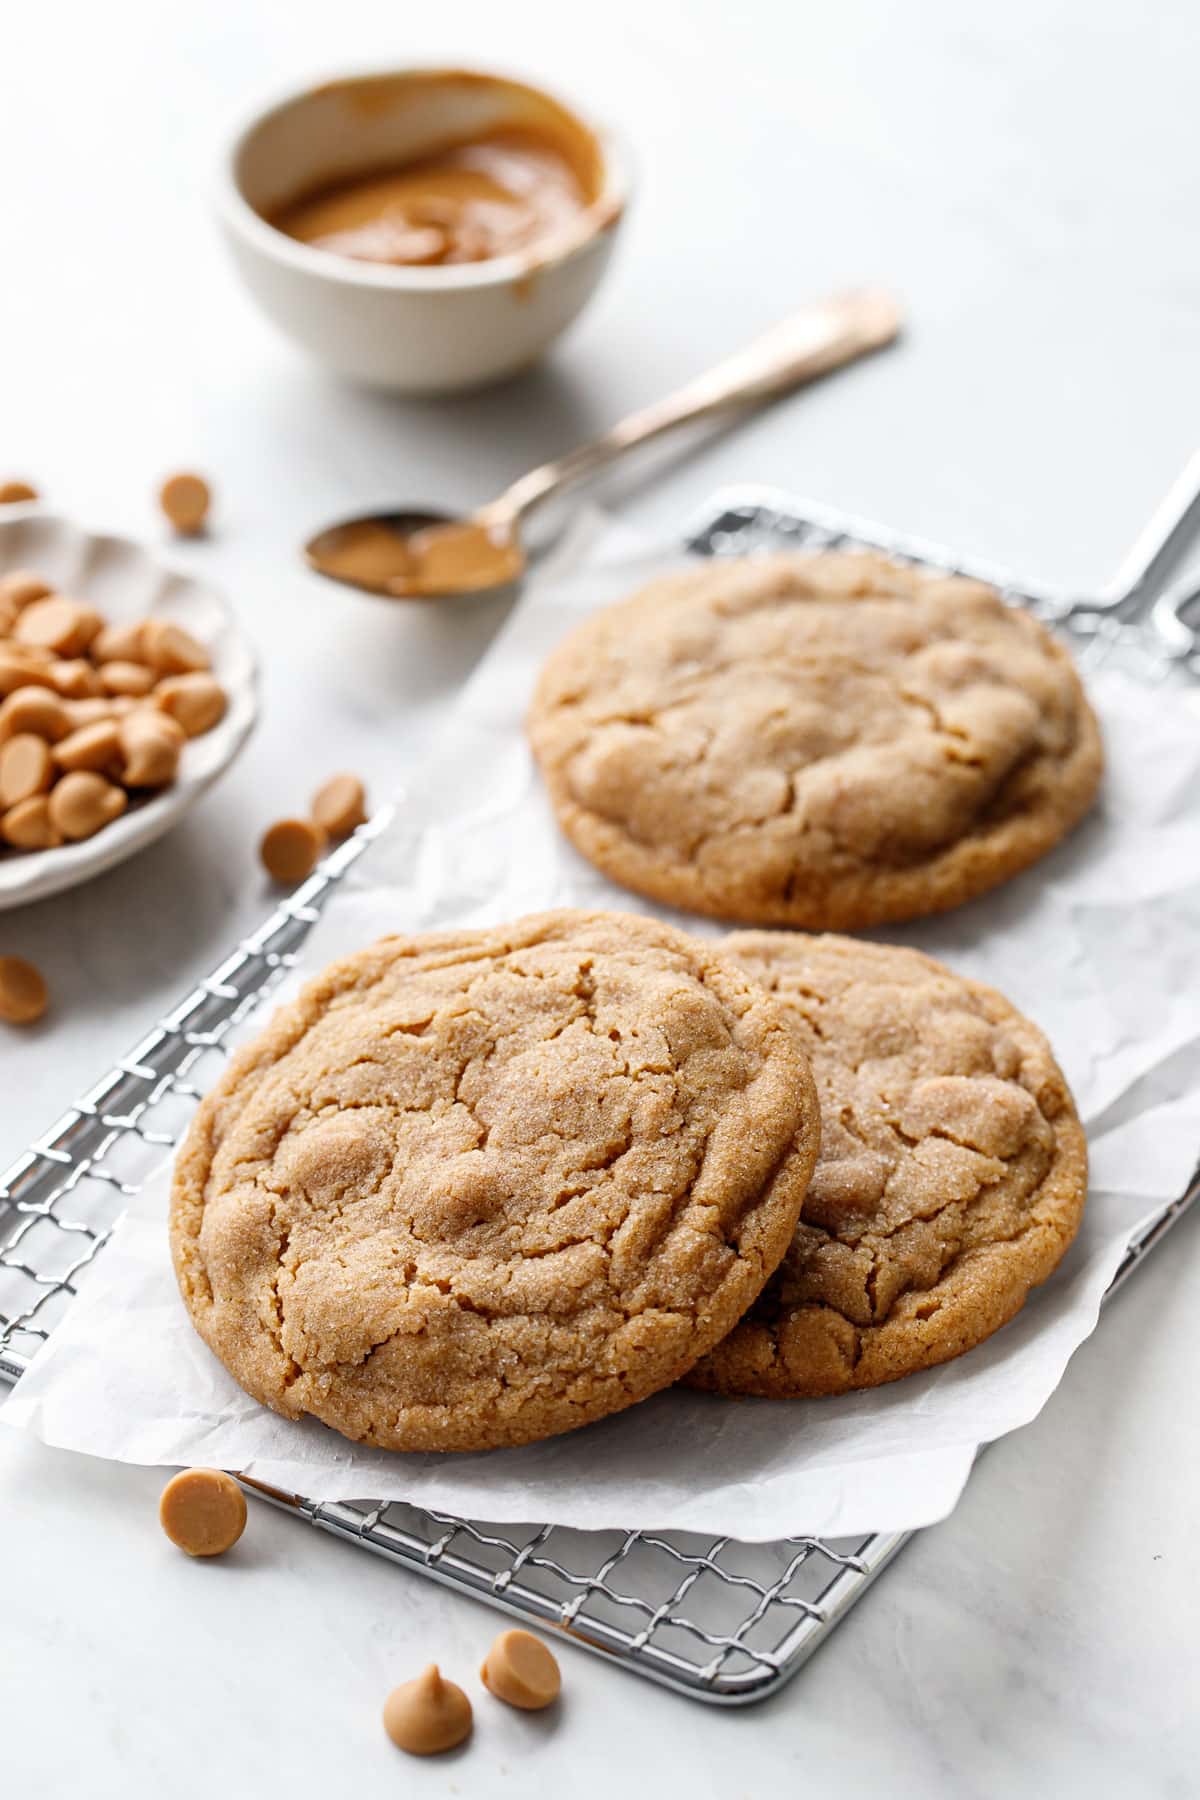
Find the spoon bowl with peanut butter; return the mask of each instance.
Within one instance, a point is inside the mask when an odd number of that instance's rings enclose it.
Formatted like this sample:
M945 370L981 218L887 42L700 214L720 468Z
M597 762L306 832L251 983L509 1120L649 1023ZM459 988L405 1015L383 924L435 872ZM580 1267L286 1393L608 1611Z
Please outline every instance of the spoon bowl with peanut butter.
M370 513L323 528L304 547L309 566L325 577L387 598L436 600L456 595L479 594L507 587L519 580L527 567L521 536L524 523L536 507L610 465L628 451L681 426L749 410L890 343L900 330L900 314L894 299L880 290L868 289L841 294L807 306L676 393L627 417L595 440L529 472L477 512L456 519L424 509L400 508Z
M306 545L306 556L313 569L337 581L391 598L435 598L476 593L510 585L524 573L525 557L514 525L498 513L493 522L486 509L478 515L457 520L447 515L415 510L371 515L324 528Z

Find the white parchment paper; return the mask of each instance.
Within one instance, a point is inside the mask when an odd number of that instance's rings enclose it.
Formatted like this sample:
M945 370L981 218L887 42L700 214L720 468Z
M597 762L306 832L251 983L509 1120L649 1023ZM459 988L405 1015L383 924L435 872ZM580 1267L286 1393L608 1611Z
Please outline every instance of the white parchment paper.
M1073 1352L1093 1328L1102 1294L1139 1222L1184 1189L1200 1142L1200 710L1193 696L1101 673L1089 684L1105 728L1110 766L1102 804L1065 846L1000 891L946 917L879 935L914 944L1001 988L1048 1031L1089 1126L1093 1186L1082 1232L1060 1269L1006 1329L955 1363L868 1393L821 1401L727 1400L677 1389L581 1431L522 1449L463 1455L398 1455L358 1448L317 1423L280 1420L245 1396L194 1334L173 1285L164 1222L169 1170L150 1180L72 1307L0 1415L52 1444L134 1463L222 1465L317 1499L390 1498L482 1519L552 1521L579 1527L683 1528L753 1539L918 1527L952 1509L978 1447L1034 1418L1058 1384ZM662 556L630 555L628 540L593 523L580 567L559 567L530 591L457 701L418 789L403 799L395 826L356 868L305 947L308 969L385 931L500 920L553 904L591 904L652 910L587 866L558 835L523 741L521 721L538 664L575 618L666 565ZM1158 1254L1191 1254L1187 1233Z

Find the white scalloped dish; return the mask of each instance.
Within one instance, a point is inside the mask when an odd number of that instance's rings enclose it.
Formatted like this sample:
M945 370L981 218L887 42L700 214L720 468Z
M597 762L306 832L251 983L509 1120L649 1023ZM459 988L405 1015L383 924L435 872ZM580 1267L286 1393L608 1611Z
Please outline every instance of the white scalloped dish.
M71 888L112 867L163 835L231 764L252 730L257 710L255 657L223 598L204 582L160 560L154 553L131 539L91 532L31 505L6 509L0 520L0 574L22 567L34 570L65 592L95 605L112 622L155 613L177 622L207 646L214 670L228 697L227 713L215 728L185 744L178 778L172 786L133 803L120 818L83 842L34 853L0 848L0 911Z

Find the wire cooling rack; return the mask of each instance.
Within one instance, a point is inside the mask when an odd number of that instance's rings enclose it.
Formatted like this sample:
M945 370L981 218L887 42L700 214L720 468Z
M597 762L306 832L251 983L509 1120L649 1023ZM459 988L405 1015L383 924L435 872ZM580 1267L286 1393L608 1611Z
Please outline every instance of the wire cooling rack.
M555 1628L651 1679L709 1702L736 1704L762 1699L794 1675L912 1534L873 1534L833 1541L802 1537L761 1544L677 1532L582 1532L551 1525L487 1525L395 1503L317 1503L246 1482L254 1492L317 1527L531 1622ZM309 880L0 1177L0 1377L15 1382L62 1315L143 1179L182 1134L199 1099L221 1068L230 1031L294 965L302 942L344 874L390 821L383 813L329 857ZM1151 578L1185 522L1178 496L1164 505L1114 589L1099 600L1077 601L888 530L779 495L747 490L718 497L689 539L690 547L711 556L782 547L865 547L987 580L1070 635L1084 663L1120 661L1147 682L1200 677L1200 641L1188 620L1194 595L1182 588L1155 595ZM1198 1180L1133 1243L1109 1291L1114 1291L1197 1196Z

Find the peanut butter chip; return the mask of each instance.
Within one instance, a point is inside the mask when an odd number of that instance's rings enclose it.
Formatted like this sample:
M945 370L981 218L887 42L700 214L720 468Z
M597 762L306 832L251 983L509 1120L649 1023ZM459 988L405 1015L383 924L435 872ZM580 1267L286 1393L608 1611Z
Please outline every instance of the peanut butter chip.
M210 658L204 646L183 628L165 619L156 618L145 621L140 634L141 659L163 674L178 674L207 670L210 666Z
M159 491L159 500L163 511L175 530L184 535L195 535L204 528L211 501L210 488L198 474L178 473L164 482Z
M53 688L53 681L50 672L51 665L39 664L31 658L24 647L5 645L0 648L0 695L7 696L21 687L31 685Z
M48 674L54 689L62 696L75 699L98 696L101 691L101 685L97 672L91 663L84 658L54 661L49 667Z
M128 787L162 787L170 784L176 776L185 734L175 720L148 707L132 711L120 721L118 735L119 748L124 761L123 780Z
M367 819L364 785L357 776L349 773L340 773L332 777L317 790L312 802L313 821L332 839L339 840L349 835Z
M216 725L224 715L227 702L224 690L211 675L199 671L169 677L160 683L155 694L156 703L162 711L176 720L189 738L201 735Z
M28 733L19 733L0 746L0 806L6 810L31 797L44 793L50 788L54 773L51 752L44 738Z
M36 489L30 484L22 480L10 480L0 484L0 504L5 504L32 501L39 497Z
M64 770L120 771L123 761L119 729L116 721L110 718L83 725L57 744L53 753L54 761Z
M0 578L0 597L12 603L19 611L33 601L50 595L53 591L50 583L33 571L20 569L12 571Z
M95 609L61 595L54 595L33 602L22 611L14 628L15 642L48 649L61 658L74 658L86 649L102 628L103 621Z
M312 872L324 848L324 835L318 826L307 820L295 818L287 818L274 823L263 836L260 846L260 858L273 880L285 885L295 885L306 879Z
M147 695L156 684L153 670L141 663L124 659L115 659L101 663L98 674L101 686L108 695L139 697Z
M122 717L133 709L135 702L133 698L121 696L97 697L64 702L69 729L73 731L84 725L90 725L102 720Z
M206 1468L183 1469L168 1482L161 1496L159 1514L163 1530L173 1543L192 1557L209 1557L223 1554L238 1541L246 1525L247 1509L244 1494L232 1477L225 1472Z
M40 686L26 685L14 690L0 705L0 744L21 732L30 732L54 743L65 736L70 728L70 716L64 702L50 691Z
M80 770L67 773L50 792L49 815L52 825L65 838L72 841L80 841L89 837L122 814L127 804L127 798L123 790L96 772Z
M21 958L12 956L0 956L0 1019L12 1024L32 1023L44 1014L48 1001L48 990L42 973L31 963Z
M146 622L143 618L131 621L115 623L104 626L91 647L94 658L100 664L115 662L143 663L145 659L142 648L142 634Z
M62 841L49 816L48 797L44 794L38 794L19 802L0 816L0 837L12 847L25 850L38 850L57 847Z
M471 1732L473 1720L470 1700L459 1686L442 1678L436 1664L431 1664L415 1679L394 1689L388 1697L383 1710L384 1728L394 1744L411 1755L431 1755L450 1749L464 1741Z
M481 1668L481 1678L485 1687L496 1697L522 1710L540 1710L553 1702L560 1692L561 1678L557 1661L547 1646L533 1634L519 1629L502 1631L494 1641Z

